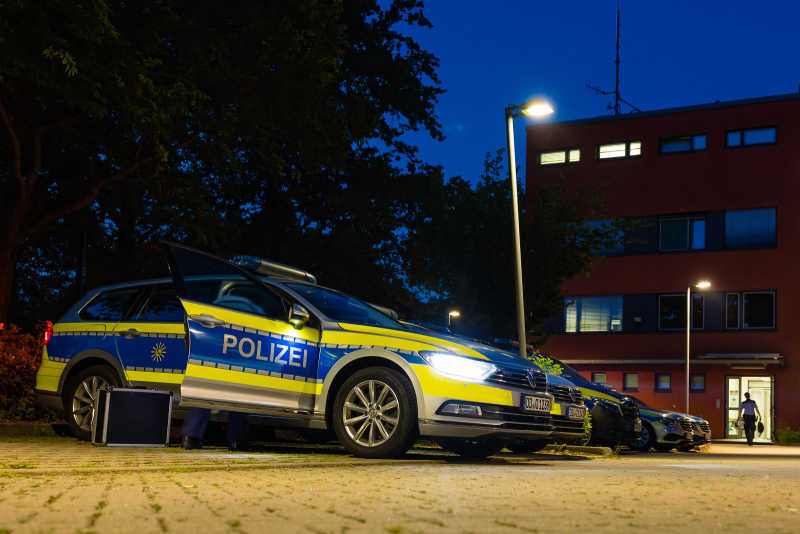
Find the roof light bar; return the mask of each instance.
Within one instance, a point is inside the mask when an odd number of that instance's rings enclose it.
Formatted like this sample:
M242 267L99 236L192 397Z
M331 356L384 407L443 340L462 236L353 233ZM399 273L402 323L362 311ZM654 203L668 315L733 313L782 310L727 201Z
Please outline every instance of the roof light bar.
M294 267L248 255L238 255L230 257L229 261L233 264L256 273L268 276L275 276L294 279L311 283L316 285L317 281L316 277L308 272Z

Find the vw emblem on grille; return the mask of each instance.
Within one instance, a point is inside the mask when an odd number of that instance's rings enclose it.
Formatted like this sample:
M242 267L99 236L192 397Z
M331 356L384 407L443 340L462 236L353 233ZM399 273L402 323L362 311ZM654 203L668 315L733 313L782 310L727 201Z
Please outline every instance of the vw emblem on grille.
M532 389L536 390L537 388L536 379L536 375L537 371L534 369L528 369L527 372L527 379Z
M577 401L577 391L573 388L569 388L569 396L573 403Z

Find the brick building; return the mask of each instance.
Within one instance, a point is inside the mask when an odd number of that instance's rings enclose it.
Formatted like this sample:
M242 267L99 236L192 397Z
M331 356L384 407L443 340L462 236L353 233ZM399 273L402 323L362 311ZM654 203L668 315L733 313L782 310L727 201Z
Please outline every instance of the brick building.
M693 292L692 310L690 411L711 421L714 438L741 436L733 423L745 390L759 403L767 429L761 439L773 439L777 428L800 428L800 333L792 305L800 296L800 129L800 94L786 95L527 126L527 187L531 190L564 176L569 184L596 183L604 193L608 218L634 217L641 223L618 249L605 251L590 275L568 281L559 331L548 340L544 350L573 365L589 379L610 384L656 407L684 411L686 286L700 280L711 281L711 289Z

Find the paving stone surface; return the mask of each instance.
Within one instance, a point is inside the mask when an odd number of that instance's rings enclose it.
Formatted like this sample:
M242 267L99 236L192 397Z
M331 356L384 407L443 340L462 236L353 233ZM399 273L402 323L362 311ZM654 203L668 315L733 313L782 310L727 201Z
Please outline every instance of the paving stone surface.
M625 454L614 457L539 454L526 456L502 455L474 463L431 450L418 450L401 460L367 461L353 458L335 447L322 448L273 444L256 453L231 453L221 448L187 452L179 449L99 448L62 437L0 440L0 532L173 532L202 533L313 532L464 533L701 531L710 532L800 532L800 448L716 445L702 453Z

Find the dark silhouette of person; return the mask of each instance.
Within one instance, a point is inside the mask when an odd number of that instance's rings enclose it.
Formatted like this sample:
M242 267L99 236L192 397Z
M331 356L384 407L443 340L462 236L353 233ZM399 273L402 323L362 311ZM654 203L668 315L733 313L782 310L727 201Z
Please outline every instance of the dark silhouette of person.
M202 448L202 440L205 434L210 417L210 410L202 408L191 408L183 421L182 432L183 437L182 444L183 449L197 449ZM228 412L228 417L226 429L226 439L231 451L244 450L247 448L246 438L247 420L247 414L235 412Z
M753 443L757 419L756 414L758 415L758 419L761 419L761 415L756 402L750 399L750 395L748 391L744 395L746 400L740 404L739 411L739 418L743 418L745 434L749 446L753 446ZM743 411L745 415L741 415Z

